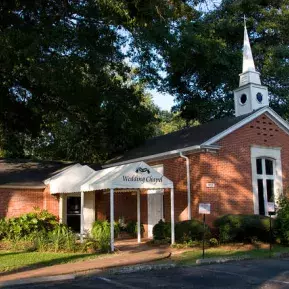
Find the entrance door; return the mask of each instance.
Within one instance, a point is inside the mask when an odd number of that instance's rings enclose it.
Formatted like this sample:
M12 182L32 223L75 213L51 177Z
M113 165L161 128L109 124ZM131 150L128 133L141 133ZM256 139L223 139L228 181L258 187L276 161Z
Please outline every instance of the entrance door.
M148 195L148 238L152 238L153 236L153 228L162 218L163 220L163 193L161 192L153 193L151 192L156 190L150 190L149 194Z
M163 194L164 190L162 189L158 189L160 190L148 190L148 194L147 198L148 202L148 238L152 238L153 236L153 228L160 220L164 218L163 209ZM163 174L163 168L162 164L157 166L152 167L160 173Z
M81 198L79 197L67 197L67 225L75 232L80 233L81 212Z

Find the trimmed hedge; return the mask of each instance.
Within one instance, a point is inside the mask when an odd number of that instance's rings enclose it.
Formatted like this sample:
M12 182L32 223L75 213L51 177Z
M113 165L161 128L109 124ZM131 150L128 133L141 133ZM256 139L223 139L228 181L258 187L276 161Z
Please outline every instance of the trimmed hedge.
M175 236L176 242L183 243L183 242L194 241L198 241L202 240L203 236L203 223L197 220L193 219L194 220L190 220L179 222L178 221L175 225ZM162 219L159 223L154 226L153 231L154 240L167 240L169 241L171 237L171 223L163 222ZM205 231L205 237L206 239L210 237L210 229L206 224Z
M165 222L164 223L161 219L158 224L156 224L153 228L153 236L154 240L167 240L169 241L171 237L171 223Z
M199 241L203 239L203 231L204 233L203 223L197 220L193 219L176 223L175 230L175 237L177 242L182 242L180 243L191 241L189 240L195 241ZM207 224L205 227L205 239L208 239L211 235L209 226Z
M270 240L270 231L269 217L257 215L242 215L226 215L219 218L214 222L215 227L218 229L220 242L224 243L231 242L252 242L257 240L266 242ZM273 218L272 220L272 227L273 225Z

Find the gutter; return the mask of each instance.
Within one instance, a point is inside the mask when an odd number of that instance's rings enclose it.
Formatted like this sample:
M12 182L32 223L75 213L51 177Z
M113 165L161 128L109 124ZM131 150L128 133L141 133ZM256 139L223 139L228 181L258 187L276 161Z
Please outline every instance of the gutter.
M191 220L191 194L190 177L190 165L189 158L183 155L183 154L180 150L179 152L179 156L184 159L186 160L186 166L187 184L187 194L188 212L188 220Z
M174 157L178 155L179 155L180 152L199 151L204 149L207 150L219 150L221 146L215 145L195 145L197 146L192 146L177 150L167 151L162 153L136 158L124 161L117 162L109 164L103 165L102 168L107 168L121 165L128 164L140 161L148 161L153 159Z

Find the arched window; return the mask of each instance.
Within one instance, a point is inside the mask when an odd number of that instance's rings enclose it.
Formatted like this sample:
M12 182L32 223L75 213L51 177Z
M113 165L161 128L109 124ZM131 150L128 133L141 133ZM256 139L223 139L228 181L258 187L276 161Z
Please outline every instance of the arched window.
M264 158L256 158L256 174L257 182L258 202L259 212L257 212L261 215L266 215L268 214L266 208L267 202L275 202L275 196L274 192L275 188L275 181L276 175L275 164L275 160L273 159L262 157Z

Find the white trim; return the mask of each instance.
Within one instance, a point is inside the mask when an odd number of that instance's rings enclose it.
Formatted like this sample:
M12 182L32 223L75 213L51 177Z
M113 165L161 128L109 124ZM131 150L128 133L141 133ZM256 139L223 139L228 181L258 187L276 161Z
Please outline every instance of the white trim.
M253 196L254 210L254 214L259 214L258 188L257 180L259 175L257 174L256 163L256 158L271 158L274 162L275 166L274 177L275 175L274 189L275 203L279 198L281 194L282 196L283 191L282 174L281 151L281 147L269 147L255 146L251 146L251 157L252 179ZM264 201L267 200L266 195L267 195L266 184L263 184L263 189L265 193L264 196ZM265 214L268 216L267 207L264 203L265 210ZM263 174L265 171L264 163L262 164ZM271 179L270 175L265 177L268 179Z
M110 230L111 252L114 252L114 189L110 189Z
M174 211L174 188L171 188L170 196L171 202L171 244L173 245L175 242L175 228Z
M276 123L276 125L283 129L288 135L289 133L289 123L287 122L280 116L270 108L269 107L265 107L261 109L250 115L234 125L225 130L219 134L213 137L205 142L201 144L201 146L206 145L211 145L215 143L229 134L240 128L253 120L261 115L265 113L270 119Z
M62 171L45 180L43 181L45 185L51 184L50 183L50 181L61 176L68 171L76 167L81 167L81 166L78 162L77 164L71 165L63 169L62 170Z
M204 149L218 150L220 147L216 145L195 145L197 146L192 146L185 148L176 150L168 151L162 153L151 155L146 156L138 158L130 159L125 161L113 163L101 166L104 168L109 168L109 167L122 165L136 162L141 161L146 161L151 159L155 159L164 157L168 157L166 159L170 157L178 156L180 152L186 152Z
M141 243L141 227L140 222L141 224L140 209L140 190L138 190L137 193L137 235L138 243Z

